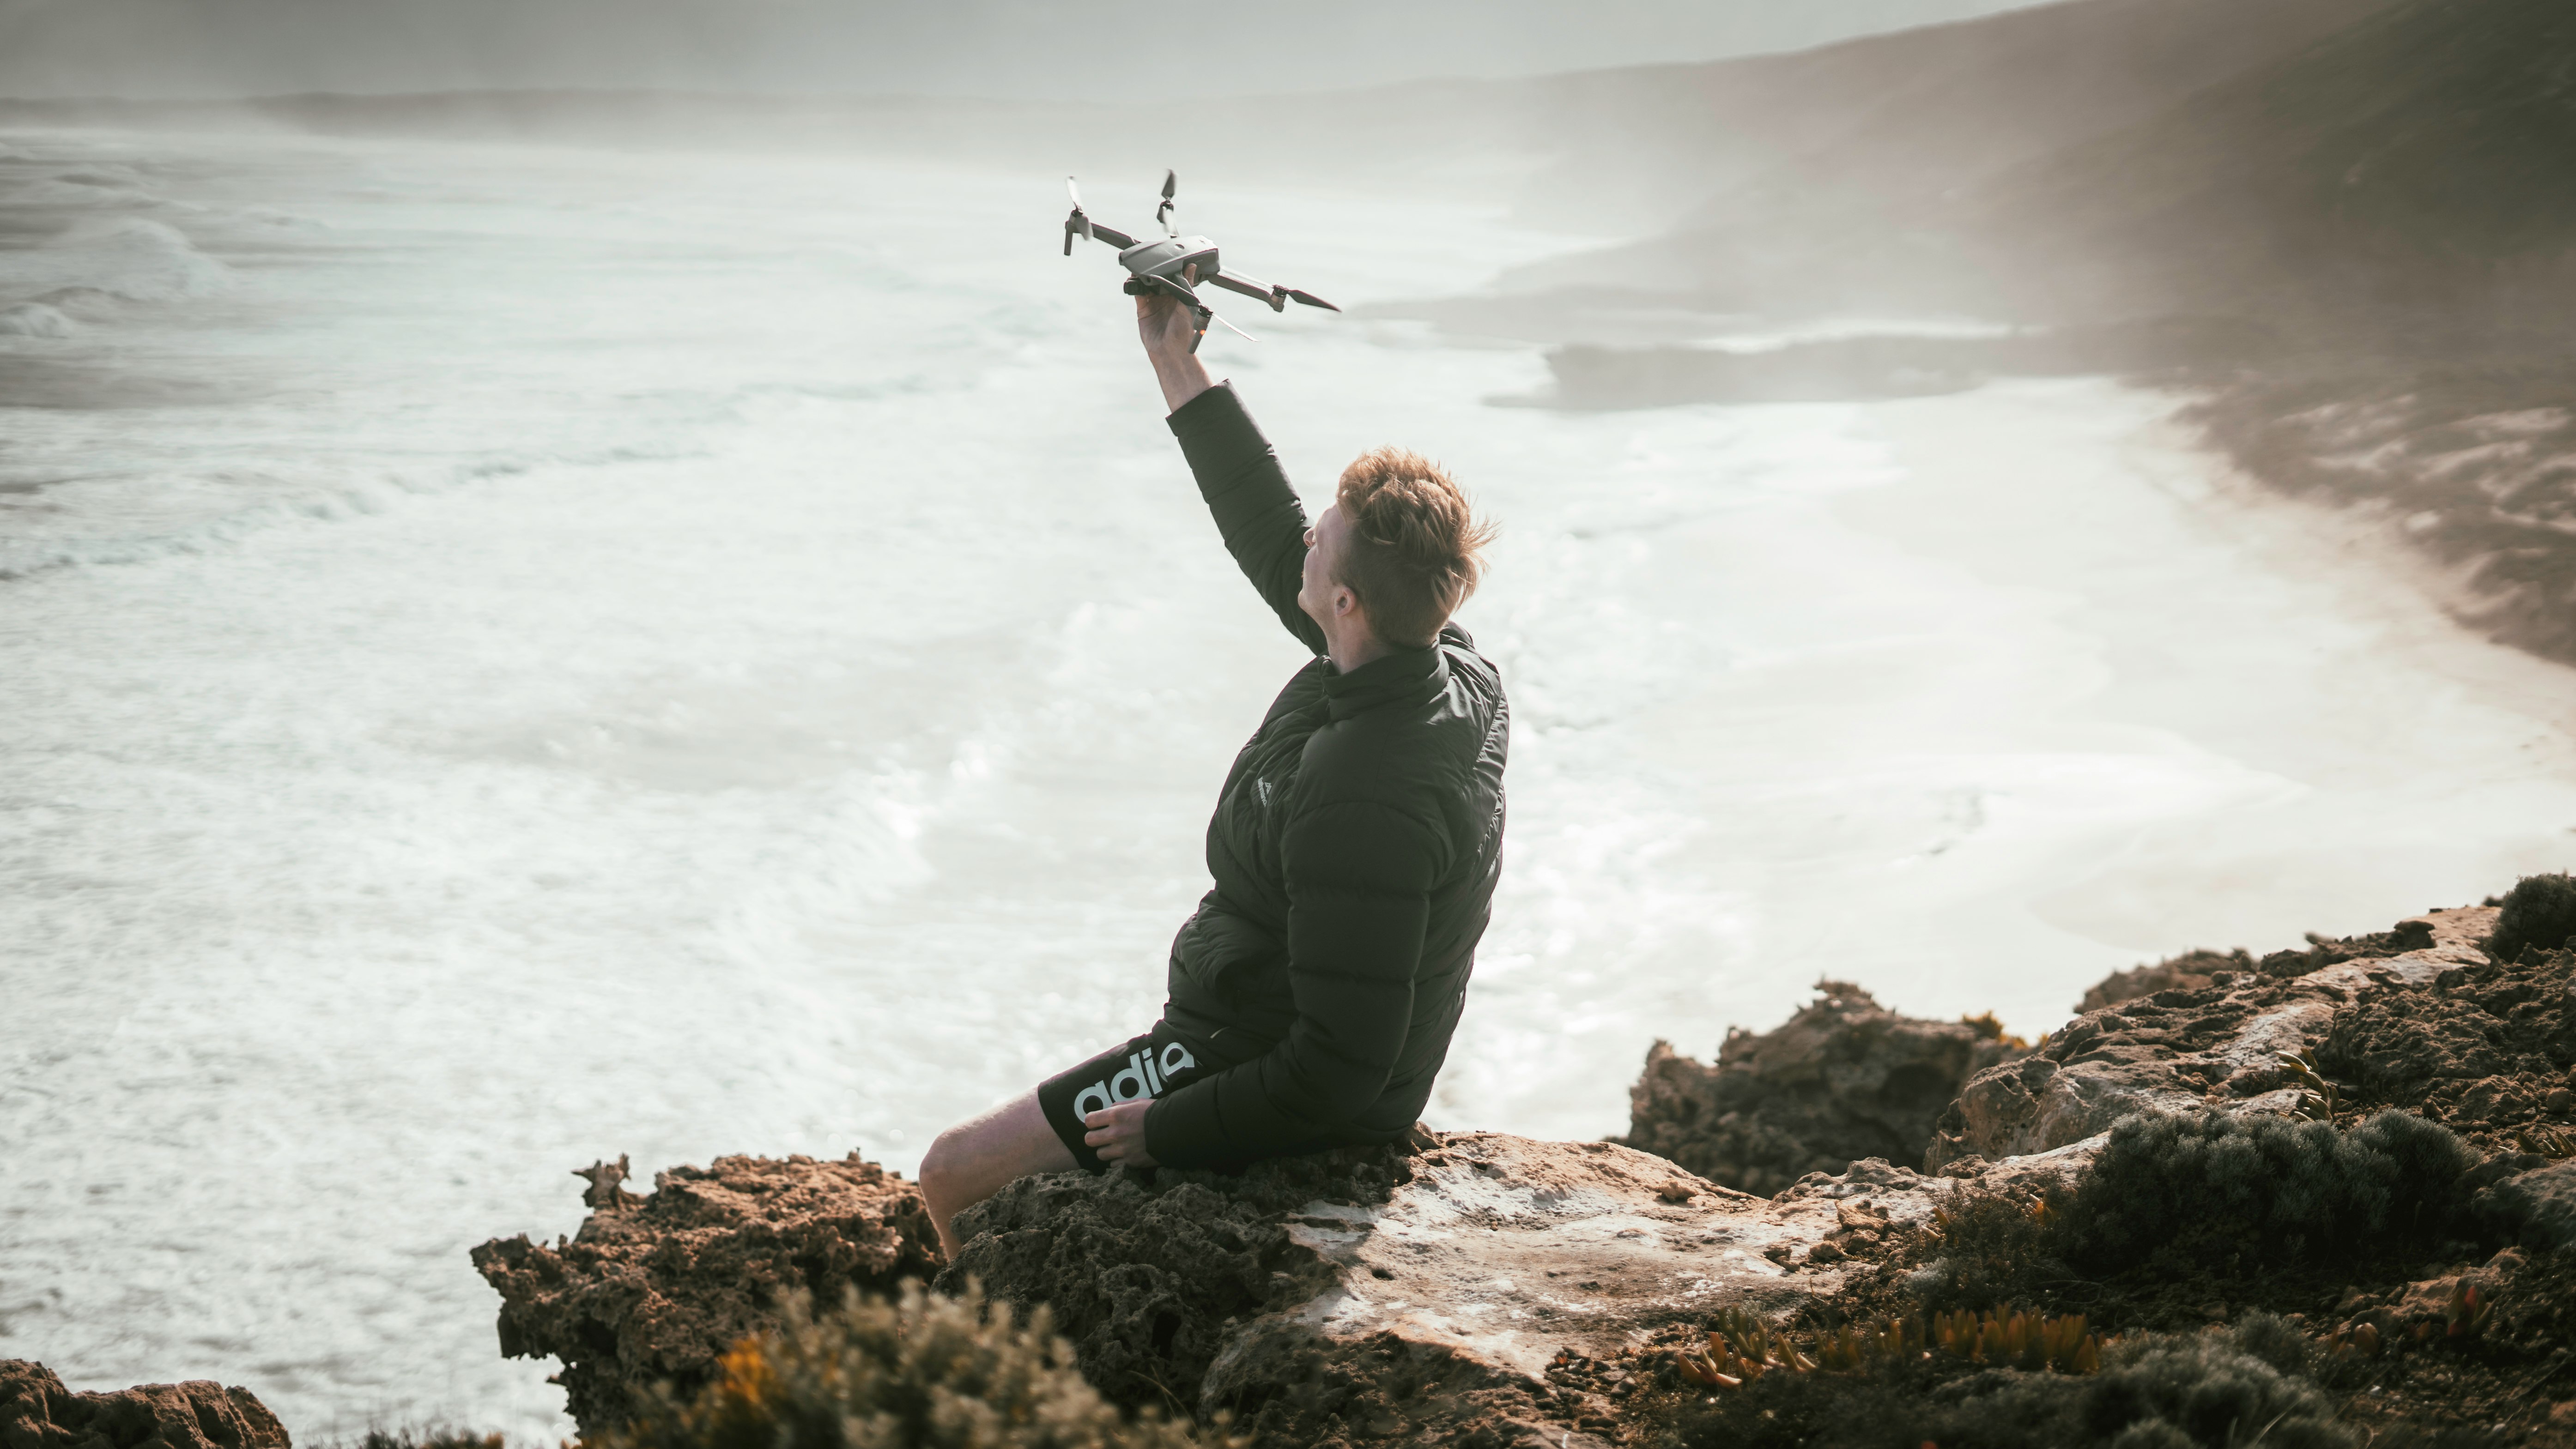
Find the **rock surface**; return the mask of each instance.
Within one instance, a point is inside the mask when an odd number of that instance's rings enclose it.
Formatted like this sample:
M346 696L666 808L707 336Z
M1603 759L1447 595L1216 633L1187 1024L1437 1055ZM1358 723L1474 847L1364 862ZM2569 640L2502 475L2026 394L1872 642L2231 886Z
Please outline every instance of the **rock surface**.
M2480 1215L2517 1238L2525 1246L2549 1253L2576 1245L2576 1161L2563 1161L2524 1170L2483 1191L2476 1204Z
M0 1449L292 1449L287 1430L248 1389L203 1380L135 1387L104 1393L73 1393L42 1363L0 1359Z
M1625 1144L1668 1158L1716 1183L1769 1196L1811 1172L1838 1172L1864 1157L1919 1164L1942 1113L1973 1074L2023 1054L1993 1023L1945 1022L1906 1017L1887 1010L1857 985L1820 982L1816 999L1770 1033L1730 1032L1713 1067L1681 1055L1660 1040L1649 1050L1642 1076L1632 1090L1632 1123Z
M2421 1034L2387 1020L2390 1014L2484 1012L2451 990L2491 963L2478 944L2493 927L2494 908L2465 908L2412 918L2386 934L2265 957L2253 972L2218 970L2198 989L2171 988L2085 1014L2051 1037L2034 1054L1978 1072L1942 1116L1925 1164L1933 1172L1972 1156L1989 1159L2043 1152L2091 1138L2131 1111L2203 1109L2290 1113L2300 1109L2301 1091L2282 1054L2315 1053L2329 1078L2370 1060L2407 1058L2430 1074L2478 1070L2485 1058L2451 1050L2462 1043L2423 1043ZM2328 1048L2339 1027L2348 1046ZM2384 1036L2410 1046L2375 1045Z
M1896 1226L1922 1221L1961 1184L1867 1161L1841 1177L1812 1176L1773 1202L1726 1189L1645 1153L1612 1143L1544 1143L1492 1133L1417 1134L1414 1145L1260 1165L1239 1180L1165 1171L1149 1183L1128 1175L1029 1178L959 1219L970 1239L945 1284L973 1275L998 1297L1051 1304L1088 1377L1112 1398L1233 1414L1260 1444L1303 1445L1351 1441L1581 1445L1610 1423L1607 1403L1550 1382L1549 1366L1565 1355L1606 1359L1642 1332L1736 1306L1773 1316L1836 1292Z
M575 1172L590 1183L583 1200L594 1209L573 1238L549 1248L521 1236L490 1241L471 1251L475 1267L503 1298L498 1334L505 1357L558 1357L569 1411L587 1436L625 1421L635 1394L665 1380L686 1393L707 1379L718 1356L745 1335L776 1326L780 1293L794 1288L835 1304L848 1287L891 1293L903 1278L929 1279L937 1270L936 1237L916 1186L852 1154L846 1161L720 1157L708 1169L681 1167L656 1175L654 1193L640 1198L620 1187L624 1161Z
M2214 973L2252 971L2256 963L2242 950L2225 953L2198 949L2163 961L2113 973L2090 988L2073 1009L2078 1016L2129 1000L2167 990L2200 990L2210 986Z

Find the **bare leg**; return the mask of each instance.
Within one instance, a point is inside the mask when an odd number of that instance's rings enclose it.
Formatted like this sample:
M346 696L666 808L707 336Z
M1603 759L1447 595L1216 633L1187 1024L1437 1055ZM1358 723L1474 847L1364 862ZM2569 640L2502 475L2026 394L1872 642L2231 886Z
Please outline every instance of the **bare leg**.
M1016 1179L1036 1173L1070 1171L1080 1166L1047 1121L1034 1091L940 1133L926 1154L919 1170L920 1187L941 1241L944 1257L953 1262L960 1245L951 1222L958 1212L986 1199Z

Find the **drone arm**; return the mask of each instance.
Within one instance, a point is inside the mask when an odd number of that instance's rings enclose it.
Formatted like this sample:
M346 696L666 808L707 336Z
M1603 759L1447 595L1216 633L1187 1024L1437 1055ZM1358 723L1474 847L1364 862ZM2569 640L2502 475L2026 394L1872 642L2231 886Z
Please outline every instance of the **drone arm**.
M1133 238L1115 229L1092 222L1078 207L1067 219L1064 225L1065 236L1063 254L1069 257L1072 253L1074 239L1078 236L1097 240L1123 250L1136 244Z
M1256 280L1220 271L1207 280L1218 286L1245 296L1257 299L1272 307L1275 312L1284 307L1284 292Z

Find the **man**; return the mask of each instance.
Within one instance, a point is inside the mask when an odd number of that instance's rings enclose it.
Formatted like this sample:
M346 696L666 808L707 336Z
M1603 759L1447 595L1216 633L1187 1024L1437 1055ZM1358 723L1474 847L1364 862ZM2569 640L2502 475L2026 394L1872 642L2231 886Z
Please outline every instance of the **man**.
M1402 1138L1426 1102L1455 1026L1499 871L1508 708L1496 669L1448 617L1475 587L1488 530L1437 466L1392 448L1363 455L1341 477L1336 502L1310 524L1277 459L1228 386L1214 384L1192 351L1190 314L1169 298L1139 297L1138 326L1185 456L1228 549L1288 630L1319 655L1291 678L1229 770L1206 841L1213 886L1173 942L1164 1015L1149 1032L1042 1083L1034 1091L940 1135L923 1159L920 1184L948 1256L956 1255L955 1214L1026 1174L1077 1169L1234 1166L1265 1157Z

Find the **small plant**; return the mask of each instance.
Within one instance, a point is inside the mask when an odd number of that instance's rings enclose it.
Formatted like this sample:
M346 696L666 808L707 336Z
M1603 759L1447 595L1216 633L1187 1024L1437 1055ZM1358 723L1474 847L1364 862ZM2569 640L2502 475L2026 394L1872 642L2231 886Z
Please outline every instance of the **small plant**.
M2300 1093L2299 1115L2307 1119L2333 1123L2340 1106L2338 1089L2320 1073L2312 1048L2303 1048L2296 1053L2284 1052L2279 1054L2282 1069L2295 1083Z
M2576 878L2561 872L2524 877L2503 896L2495 928L2485 947L2499 961L2513 962L2527 946L2546 951L2563 948L2576 933Z
M2083 1314L2045 1317L2032 1312L2007 1310L1979 1315L1961 1312L1935 1316L1932 1337L1944 1352L1977 1363L2032 1370L2046 1369L2081 1374L2099 1371L2101 1343L2089 1333Z
M2083 1315L2050 1317L2010 1309L1979 1314L1963 1311L1918 1318L1891 1318L1858 1327L1847 1326L1822 1335L1811 1358L1784 1333L1742 1310L1729 1310L1707 1331L1705 1347L1681 1352L1675 1365L1686 1380L1714 1388L1735 1389L1775 1371L1802 1374L1823 1370L1854 1372L1927 1358L1934 1350L1972 1364L2087 1375L2099 1371L2103 1342L2088 1332Z
M1071 1347L1055 1334L1043 1307L1021 1323L1006 1304L988 1304L974 1288L960 1298L935 1297L908 1283L899 1302L852 1294L838 1311L817 1317L803 1294L790 1296L780 1331L744 1339L721 1358L713 1383L686 1400L665 1389L646 1400L638 1417L622 1429L585 1439L586 1449L1180 1449L1200 1443L1187 1428L1149 1417L1130 1419L1100 1397L1074 1368Z
M1923 1318L1900 1316L1858 1328L1846 1326L1826 1335L1820 1340L1815 1358L1820 1367L1831 1370L1859 1371L1884 1363L1919 1360L1928 1354L1929 1331Z
M2444 1320L2447 1338L2454 1342L2474 1336L2482 1330L2492 1310L2492 1300L2479 1293L2475 1285L2463 1278L2456 1286L2445 1310Z
M1744 1309L1730 1309L1720 1315L1716 1325L1707 1330L1705 1350L1683 1352L1676 1365L1685 1378L1711 1387L1734 1388L1776 1369L1800 1373L1813 1372L1819 1364L1803 1355L1782 1331L1775 1330Z
M2032 1200L2029 1210L2034 1226L2043 1233L2053 1230L2060 1224L2062 1217L2047 1194L2041 1194Z
M2555 1160L2562 1160L2576 1156L2576 1134L2563 1129L2539 1126L2524 1130L2517 1134L2517 1145L2525 1152Z
M1972 1029L1982 1038L1996 1042L2007 1048L2018 1051L2029 1049L2033 1044L2020 1036L2009 1034L1992 1009L1975 1016L1961 1015L1960 1023Z

